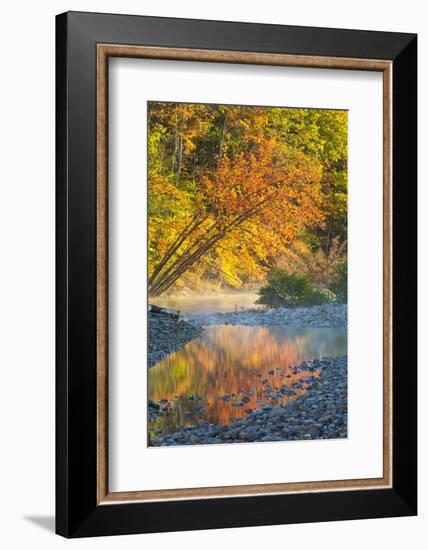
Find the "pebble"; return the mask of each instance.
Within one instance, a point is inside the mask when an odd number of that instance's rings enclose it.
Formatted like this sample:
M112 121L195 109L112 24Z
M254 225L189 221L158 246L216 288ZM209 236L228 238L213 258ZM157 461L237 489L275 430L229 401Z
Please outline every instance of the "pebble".
M148 313L148 364L149 368L153 366L167 356L180 349L188 342L202 335L203 328L190 323L170 315L156 315Z

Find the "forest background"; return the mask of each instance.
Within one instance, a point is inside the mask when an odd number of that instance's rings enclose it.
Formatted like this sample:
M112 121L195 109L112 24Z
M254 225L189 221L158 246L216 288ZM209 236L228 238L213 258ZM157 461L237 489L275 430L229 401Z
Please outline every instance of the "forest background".
M260 294L259 303L268 307L318 304L328 301L347 301L347 111L318 109L148 102L149 256L149 297L183 292L257 288Z

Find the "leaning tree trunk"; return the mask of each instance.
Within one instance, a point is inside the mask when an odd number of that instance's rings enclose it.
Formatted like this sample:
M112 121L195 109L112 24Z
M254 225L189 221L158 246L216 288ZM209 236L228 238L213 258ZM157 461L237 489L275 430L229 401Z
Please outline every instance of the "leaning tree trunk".
M254 214L273 200L278 193L275 192L257 203L228 223L224 226L219 225L217 221L207 230L203 238L194 233L205 219L193 225L195 219L185 229L156 267L149 280L148 294L153 297L159 296L174 285L178 279L200 260L200 258L213 248L226 234L240 226ZM187 247L180 256L173 259L175 254L178 250L186 241L190 241ZM217 231L211 234L216 228Z

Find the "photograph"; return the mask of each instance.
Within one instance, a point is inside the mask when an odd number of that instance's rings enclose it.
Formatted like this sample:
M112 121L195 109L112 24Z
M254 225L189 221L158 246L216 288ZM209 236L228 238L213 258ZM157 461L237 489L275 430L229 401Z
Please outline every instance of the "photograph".
M148 545L158 550L257 550L281 543L303 550L421 550L428 531L428 476L421 475L427 420L423 366L428 361L426 269L428 195L418 174L427 157L418 138L428 122L428 109L420 109L428 63L428 21L419 2L324 3L311 0L296 3L231 1L67 2L11 2L3 4L0 40L4 40L1 127L3 131L0 300L2 385L0 547L9 550L63 550L76 540L74 550L140 550Z
M150 447L337 439L348 438L348 403L347 318L348 110L302 107L167 102L153 99L147 103L148 275L147 441Z

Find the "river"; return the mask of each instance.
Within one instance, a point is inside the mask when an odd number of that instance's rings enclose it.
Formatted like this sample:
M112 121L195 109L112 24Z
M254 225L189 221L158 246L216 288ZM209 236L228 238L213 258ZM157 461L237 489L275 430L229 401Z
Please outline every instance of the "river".
M162 416L148 425L150 431L168 426L174 428L180 425L191 425L201 419L220 424L228 424L234 417L245 416L249 409L256 408L270 401L268 387L277 388L285 384L295 392L280 399L277 403L286 404L297 395L305 391L304 377L312 374L293 371L293 367L305 361L317 358L346 355L347 349L347 329L261 327L222 325L208 326L203 335L148 370L148 388L149 398L157 402L164 399L172 403L173 414Z

